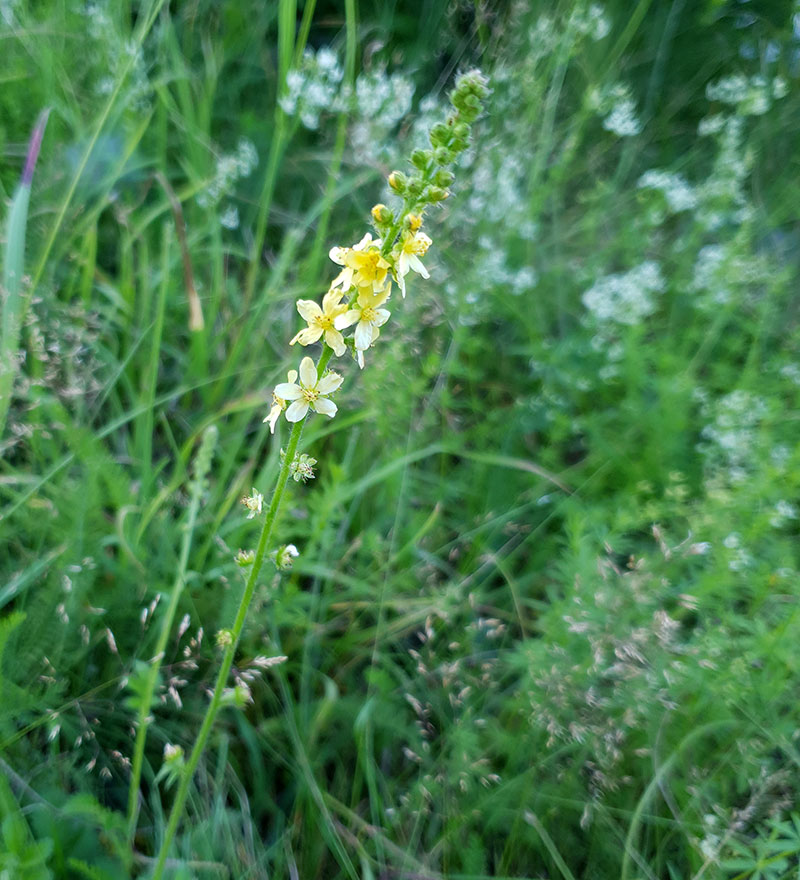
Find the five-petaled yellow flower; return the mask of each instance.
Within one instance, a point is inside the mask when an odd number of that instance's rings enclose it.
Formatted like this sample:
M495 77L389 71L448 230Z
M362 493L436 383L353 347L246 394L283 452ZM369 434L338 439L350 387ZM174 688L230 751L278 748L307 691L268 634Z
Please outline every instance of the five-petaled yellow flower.
M299 374L299 385L293 382L283 383L276 386L275 395L286 401L292 401L286 411L286 417L289 422L299 422L307 415L309 408L318 413L332 417L337 413L337 406L326 397L342 385L343 377L335 372L330 372L318 379L316 365L310 357L304 357L300 363Z
M381 255L380 250L382 243L381 239L372 240L371 234L367 233L360 242L350 248L335 247L329 252L330 260L345 267L332 283L332 287L340 287L346 292L352 286L371 289L376 292L383 290L389 280L390 263Z
M317 342L324 333L325 341L338 357L345 353L346 347L341 333L335 327L335 318L347 311L347 304L341 303L343 291L332 288L323 297L321 308L315 301L301 299L297 301L297 311L309 326L298 332L290 342L290 346L298 342L304 346Z
M426 279L431 277L419 258L425 255L432 242L430 238L422 231L408 231L404 235L399 246L395 247L392 254L395 262L394 275L404 298L405 296L405 277L411 269Z
M376 293L364 288L359 292L356 300L357 308L351 308L336 319L336 328L343 329L356 324L354 340L359 366L363 369L364 363L363 352L369 348L377 339L380 334L379 328L387 322L391 313L386 309L381 307L389 297L388 285L383 291Z

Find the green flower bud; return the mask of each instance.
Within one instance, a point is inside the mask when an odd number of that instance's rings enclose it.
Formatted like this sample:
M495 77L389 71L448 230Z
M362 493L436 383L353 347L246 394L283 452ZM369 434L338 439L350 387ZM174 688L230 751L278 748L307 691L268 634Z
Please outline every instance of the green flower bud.
M224 648L231 646L233 643L233 632L228 629L222 629L217 632L216 637L216 643L217 647Z
M414 198L420 196L423 190L423 184L419 178L414 178L408 183L407 190L408 195Z
M434 152L434 159L438 165L445 165L450 164L453 160L453 156L451 150L444 147L438 147Z
M428 201L435 202L443 201L449 197L449 192L446 190L437 186L431 186L427 188L425 195Z
M253 564L255 557L255 552L252 550L242 550L240 549L236 555L235 560L238 566L243 568L248 567Z
M465 142L468 140L470 132L470 128L467 124L460 122L454 126L453 133L455 139L464 141Z
M450 131L447 125L443 123L437 123L431 130L429 135L431 144L435 147L446 146L450 138Z
M480 99L487 97L489 93L488 82L487 78L477 69L473 69L459 76L455 83L455 90L460 93L465 93L473 95Z
M427 166L431 158L432 154L430 150L417 149L412 152L411 157L411 161L414 166L423 171Z
M433 178L433 182L437 187L446 188L452 184L456 176L450 171L443 169L439 169L435 174Z
M400 195L404 194L407 186L407 180L406 175L399 171L392 171L388 177L388 184L393 191Z

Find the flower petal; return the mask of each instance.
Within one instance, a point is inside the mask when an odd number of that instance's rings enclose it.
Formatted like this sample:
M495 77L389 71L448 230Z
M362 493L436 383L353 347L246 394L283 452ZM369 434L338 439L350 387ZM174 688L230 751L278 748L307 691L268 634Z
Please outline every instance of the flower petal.
M336 413L338 408L334 402L326 398L319 398L313 403L312 408L317 412L332 418Z
M333 281L331 284L332 287L341 287L343 291L347 291L352 284L352 279L354 272L353 268L345 267Z
M373 322L376 327L381 327L387 322L391 315L389 311L385 309L376 309L376 314L377 316L374 322Z
M331 393L340 387L343 381L343 378L339 373L331 372L319 380L317 387L319 394L326 395Z
M334 311L338 308L342 308L340 302L343 296L343 291L332 287L324 296L322 302L322 310L326 315Z
M299 369L300 379L300 384L306 388L315 388L317 381L317 372L316 367L313 361L310 357L304 357L301 361Z
M280 404L274 404L269 413L262 422L269 423L270 429L270 433L274 434L276 423L282 411Z
M327 345L334 350L335 356L340 357L346 350L346 345L340 332L334 329L330 329L325 332L325 340Z
M309 407L309 403L304 399L302 400L296 400L290 405L286 411L286 417L289 422L297 422L302 420L307 414Z
M274 391L275 395L285 400L290 401L299 399L302 395L302 388L296 384L292 383L281 383L276 386Z
M338 330L346 329L360 320L361 314L360 310L356 309L352 309L338 316L334 320L334 327Z
M360 321L356 328L354 339L356 349L361 350L366 350L372 342L372 325L369 323L364 321Z
M416 272L426 279L430 277L429 273L416 255L410 254L408 260L410 267Z
M315 302L311 300L299 299L296 303L297 311L303 319L309 323L322 316L323 312L319 305Z
M348 249L346 248L335 246L329 252L329 258L338 265L344 265L344 259Z
M304 346L312 344L317 341L322 336L323 330L320 326L314 326L305 328L297 333L294 338L290 341L290 346L298 342Z

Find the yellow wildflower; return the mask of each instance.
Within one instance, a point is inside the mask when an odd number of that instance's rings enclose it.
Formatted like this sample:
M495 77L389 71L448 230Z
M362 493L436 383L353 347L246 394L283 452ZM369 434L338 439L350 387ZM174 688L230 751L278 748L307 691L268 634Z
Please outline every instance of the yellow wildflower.
M352 286L370 289L375 292L381 291L387 284L390 265L381 255L380 250L382 243L381 239L372 240L371 234L367 233L360 242L350 248L334 247L329 254L331 260L344 268L333 282L332 287L341 287L344 292Z
M317 342L324 333L326 343L332 348L337 356L341 356L345 352L346 348L342 335L335 327L334 322L336 317L347 311L347 305L341 303L343 292L332 287L323 298L321 307L314 301L301 299L297 301L297 309L302 318L307 322L308 326L296 334L289 344L293 345L297 342L304 346Z
M336 328L343 329L356 324L354 340L359 365L362 369L364 365L363 352L369 348L377 339L380 334L379 328L387 322L391 313L386 309L380 307L385 303L389 295L388 285L385 290L375 293L369 290L360 291L356 300L357 308L350 309L336 319Z
M395 247L393 254L395 265L395 277L402 294L405 298L405 277L411 269L426 279L431 277L419 258L425 255L432 242L430 238L422 231L414 231L412 226L412 230L405 233L399 245Z
M279 384L274 393L287 401L293 401L286 411L286 417L289 422L297 422L303 419L310 408L318 413L333 417L337 411L337 406L326 397L340 387L343 380L343 376L331 371L319 379L315 365L310 357L304 357L301 362L299 372L300 384L292 382Z

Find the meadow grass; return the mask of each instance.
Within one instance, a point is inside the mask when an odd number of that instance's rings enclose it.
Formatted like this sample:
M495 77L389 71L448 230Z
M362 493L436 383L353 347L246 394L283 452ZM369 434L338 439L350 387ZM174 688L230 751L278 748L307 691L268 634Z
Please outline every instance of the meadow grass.
M289 431L264 425L273 386L285 378L298 298L318 299L331 277L327 249L359 239L372 204L390 199L383 182L438 120L456 72L479 64L494 90L448 201L431 214L430 282L411 283L393 334L382 337L365 371L350 370L335 420L309 419L302 447L319 461L316 480L290 484L274 541L299 547L292 571L261 574L232 667L254 702L222 710L187 791L186 812L166 861L167 877L450 877L789 878L798 874L798 552L800 469L796 439L800 368L797 346L797 14L790 4L687 3L281 3L0 3L0 187L10 209L38 112L51 109L28 208L15 386L0 449L0 878L152 876L181 775L165 759L165 745L191 752L221 660L214 635L233 620L244 586L235 555L258 541L239 499L274 484ZM2 212L3 245L20 254L11 210ZM198 477L199 446L218 431L206 478ZM261 656L289 659L266 669L254 661Z

